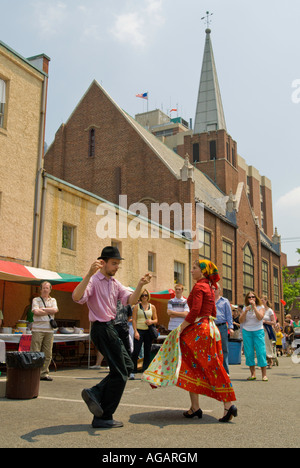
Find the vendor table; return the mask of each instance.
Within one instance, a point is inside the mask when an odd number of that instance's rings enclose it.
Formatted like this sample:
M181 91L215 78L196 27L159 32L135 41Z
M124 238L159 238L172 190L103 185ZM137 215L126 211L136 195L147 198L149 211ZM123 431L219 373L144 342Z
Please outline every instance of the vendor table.
M70 360L75 360L80 364L83 359L86 358L88 359L88 367L90 362L90 340L89 342L90 335L88 333L78 334L66 334L54 333L54 341L53 354L52 361L55 367L60 363L66 365L72 361ZM0 334L0 339L7 344L14 344L18 345L23 334ZM79 354L79 343L73 343L76 342L83 342L84 346L83 353ZM85 343L89 341L88 349ZM30 334L24 336L32 336Z
M89 334L63 334L55 333L54 336L54 343L59 343L75 341L84 341L89 340ZM0 334L0 339L5 342L8 343L19 343L21 338L22 334Z

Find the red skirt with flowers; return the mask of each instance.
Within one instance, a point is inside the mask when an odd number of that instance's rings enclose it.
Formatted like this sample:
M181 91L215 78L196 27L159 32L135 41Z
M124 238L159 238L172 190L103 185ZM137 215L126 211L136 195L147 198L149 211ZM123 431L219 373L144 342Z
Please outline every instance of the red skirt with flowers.
M217 400L225 402L236 401L236 399L232 384L223 366L223 357L221 340L217 341L215 335L211 337L211 328L209 322L209 318L204 317L198 322L187 327L180 335L180 344L182 356L182 361L178 380L176 385L181 388L190 392L207 396Z

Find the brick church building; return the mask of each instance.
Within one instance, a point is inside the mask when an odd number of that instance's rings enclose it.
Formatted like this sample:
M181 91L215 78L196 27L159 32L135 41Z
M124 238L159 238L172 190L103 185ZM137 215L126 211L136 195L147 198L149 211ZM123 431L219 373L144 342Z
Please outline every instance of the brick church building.
M191 227L192 231L202 230L202 244L191 251L190 262L200 255L215 262L219 268L222 281L223 294L233 303L243 304L246 291L253 290L259 295L264 294L268 296L277 314L283 313L280 301L282 297L282 260L280 238L273 227L271 182L265 176L261 176L256 168L247 165L244 159L238 154L237 145L227 131L210 35L211 31L207 30L194 129L182 124L181 119L171 119L158 110L132 117L119 107L97 81L93 81L66 123L62 124L46 154L44 165L47 173L99 196L115 204L119 204L120 195L127 195L127 204L142 203L149 208L153 203L188 205L192 207ZM198 223L196 207L197 203L204 207L204 219L202 227ZM175 213L171 213L171 230L175 224ZM163 118L152 121L152 112ZM165 224L162 216L159 223ZM191 286L186 280L187 289Z

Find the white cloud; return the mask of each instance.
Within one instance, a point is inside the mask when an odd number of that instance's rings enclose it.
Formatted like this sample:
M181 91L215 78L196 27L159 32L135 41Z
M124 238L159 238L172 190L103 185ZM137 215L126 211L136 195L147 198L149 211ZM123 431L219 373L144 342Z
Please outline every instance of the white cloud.
M295 209L299 210L300 204L300 187L296 187L284 195L279 198L276 204L276 208L280 210L281 211L282 210L291 211Z
M57 1L53 3L46 3L42 1L38 1L34 3L35 13L38 28L42 34L48 35L52 35L56 34L67 17L67 8L66 4L60 1Z
M163 16L162 15L162 0L147 0L146 5L146 12L150 17L150 19L158 25L162 25L165 21Z
M144 19L136 12L133 13L122 14L117 17L113 28L111 31L114 36L121 42L128 42L136 46L145 46L145 36L143 33Z
M145 0L142 4L139 0L135 9L134 12L130 12L122 13L117 16L113 27L110 32L119 42L128 43L137 47L144 47L146 44L151 33L153 37L153 28L162 26L165 21L162 14L162 8L163 0Z

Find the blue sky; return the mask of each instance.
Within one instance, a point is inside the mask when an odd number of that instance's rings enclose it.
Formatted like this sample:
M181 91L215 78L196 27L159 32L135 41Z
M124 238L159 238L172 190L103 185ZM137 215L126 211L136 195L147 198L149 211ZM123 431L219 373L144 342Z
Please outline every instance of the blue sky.
M1 1L1 40L26 58L43 52L50 57L49 86L46 132L46 143L51 143L59 126L66 121L92 81L96 79L122 108L132 116L147 110L145 101L134 96L149 91L149 110L160 108L166 112L175 107L185 120L194 119L205 38L205 22L200 20L208 9L212 13L211 34L228 133L237 141L239 155L272 181L273 195L274 223L282 237L282 250L288 253L288 264L297 264L300 258L295 252L300 246L300 156L300 67L299 52L300 34L299 30L300 0L290 0L284 3L279 0L250 1L230 0L113 0L14 0L7 2Z

